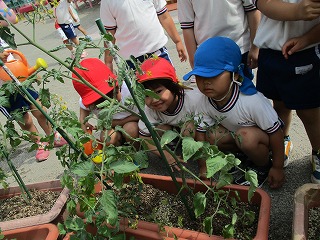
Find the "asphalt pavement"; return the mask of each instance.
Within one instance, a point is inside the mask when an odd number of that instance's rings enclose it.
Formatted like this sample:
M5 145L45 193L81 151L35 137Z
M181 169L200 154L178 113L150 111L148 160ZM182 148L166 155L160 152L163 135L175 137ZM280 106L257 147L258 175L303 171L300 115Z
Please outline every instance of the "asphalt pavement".
M296 189L303 184L310 182L311 167L310 160L311 147L301 122L294 113L290 134L294 145L289 164L285 171L286 173L286 181L282 188L277 190L271 190L266 183L262 188L271 195L272 204L270 226L270 239L276 240L291 239L292 224L293 216L293 196ZM35 152L28 152L29 144L25 142L11 157L23 179L27 183L56 179L61 176L63 169L55 155L55 150L52 150L48 160L40 163L35 162ZM37 23L35 35L36 42L45 49L52 49L62 44L60 39L55 30L53 19L47 19L40 23ZM82 26L86 29L95 42L99 42L100 36L95 20L99 17L99 4L93 1L93 9L82 3L78 11L81 21ZM78 95L74 90L71 82L67 81L63 84L57 81L49 82L50 92L60 95L70 109L78 113ZM41 50L29 45L20 45L19 50L24 53L27 58L30 65L33 65L38 57L44 58L47 62L50 68L57 68L58 66L53 58L45 55ZM190 70L188 62L180 63L174 45L170 39L167 46L174 63L179 78L182 79L182 76ZM151 159L151 167L144 172L158 174L164 174L163 169L159 164L158 159ZM16 26L32 39L32 26L21 20ZM53 53L60 58L64 59L71 54L66 48ZM179 32L182 38L182 33L178 22L177 11L170 11ZM16 35L16 40L18 44L26 43L26 40L17 32L13 31ZM98 57L99 53L97 49L88 49L89 57ZM9 180L10 185L17 185L11 176ZM0 119L3 124L6 119L1 114ZM195 164L189 163L193 169L197 171ZM0 161L0 166L7 169L6 165Z

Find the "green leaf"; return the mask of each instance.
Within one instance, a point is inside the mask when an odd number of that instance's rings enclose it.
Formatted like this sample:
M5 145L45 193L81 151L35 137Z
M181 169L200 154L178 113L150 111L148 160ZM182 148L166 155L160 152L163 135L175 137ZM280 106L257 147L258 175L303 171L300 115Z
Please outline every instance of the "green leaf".
M83 229L84 228L84 224L83 219L79 218L80 217L77 217L73 218L66 218L68 219L64 222L67 229L69 229L73 231L78 231Z
M182 140L182 148L183 160L186 162L203 146L203 144L202 142L198 142L193 139L194 138L188 137L184 137Z
M236 224L237 220L238 217L236 213L234 213L232 217L232 222L231 222L234 226Z
M232 174L226 173L225 174L221 174L219 177L218 181L216 185L216 188L219 189L223 187L232 183L233 182L233 178Z
M243 217L244 221L241 222L245 225L252 225L255 219L255 212L251 211L247 211L245 212Z
M167 144L171 142L176 138L180 136L179 135L177 132L170 130L167 131L162 135L160 143L161 143L161 147L162 147Z
M149 166L148 155L147 156L146 152L142 151L140 151L136 152L133 156L133 159L135 163L135 164L139 165L139 168L142 169L147 168Z
M139 167L132 162L128 162L123 160L119 160L119 161L114 162L110 164L110 169L114 170L115 172L120 174L129 173L137 170Z
M66 229L65 231L64 225L59 222L58 222L57 226L59 231L59 234L64 235L66 234Z
M252 171L253 170L250 170L246 171L245 175L245 179L250 182L250 185L248 193L248 200L250 201L253 196L255 191L258 186L258 181L256 172Z
M211 236L213 233L213 229L212 222L213 218L211 217L206 217L203 223L204 229L204 230L207 234Z
M135 95L137 100L137 104L141 107L140 108L144 109L145 103L145 92L144 88L142 84L137 84L135 89L134 90Z
M115 193L111 190L107 190L102 192L102 195L100 199L100 203L104 212L107 214L107 221L110 225L115 226L118 220L117 199L116 201L116 198Z
M144 95L155 99L160 99L160 96L153 91L149 89L145 89L144 93L146 94Z
M87 162L83 162L76 164L72 170L72 172L80 177L85 177L93 172L94 168L94 163L91 161L85 161Z
M212 177L215 173L219 171L228 163L226 159L223 155L224 154L220 154L213 157L209 158L206 160L207 172L207 176L208 178Z
M222 232L223 237L228 239L229 238L233 238L234 236L234 234L235 230L234 225L230 224L228 225L226 225L223 230L223 234Z
M199 192L195 194L193 203L194 205L194 210L196 218L200 216L204 211L206 207L206 202L207 200L206 195L200 192Z

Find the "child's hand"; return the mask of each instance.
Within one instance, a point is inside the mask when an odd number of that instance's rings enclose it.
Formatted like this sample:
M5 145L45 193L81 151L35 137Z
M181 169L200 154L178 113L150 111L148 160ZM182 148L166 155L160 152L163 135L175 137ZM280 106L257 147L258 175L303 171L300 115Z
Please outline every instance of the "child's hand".
M298 15L299 19L304 20L312 20L320 16L320 0L303 0L298 3Z
M282 187L283 184L285 179L284 169L282 168L276 168L272 167L269 172L268 179L269 186L274 189Z
M289 55L291 55L298 51L303 49L309 45L308 41L303 37L296 37L298 38L293 38L289 40L283 45L282 49L282 53L285 58L288 59Z
M7 60L7 56L8 57L10 53L6 51L2 51L4 52L0 53L0 59L4 62L8 61Z
M182 42L180 42L176 44L176 48L181 62L183 62L187 60L187 55L186 51Z

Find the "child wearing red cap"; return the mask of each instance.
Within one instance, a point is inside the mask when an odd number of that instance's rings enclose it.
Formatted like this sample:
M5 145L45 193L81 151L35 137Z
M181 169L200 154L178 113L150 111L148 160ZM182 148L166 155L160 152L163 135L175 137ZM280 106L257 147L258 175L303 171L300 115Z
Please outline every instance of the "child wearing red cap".
M86 69L75 68L76 71L88 82L110 98L115 98L124 105L127 98L131 97L126 85L123 82L120 92L118 86L114 87L116 77L103 62L96 58L89 58L81 61L80 65ZM85 120L92 113L99 117L99 113L102 109L97 108L97 104L102 103L105 99L100 95L89 87L77 80L73 80L73 84L75 89L80 95L79 103L80 107L80 115L79 119L84 131L91 130L94 128L90 123ZM138 138L138 125L137 123L139 118L131 113L126 111L121 111L113 114L112 127L120 126L125 130L127 134L133 138ZM120 132L114 131L113 129L109 129L107 133L109 138L107 143L117 146L121 145L124 141L131 142L130 138ZM128 106L128 108L134 112L138 112L135 106ZM103 142L105 138L105 132L101 132L100 139ZM74 79L78 79L77 75L73 74L72 75Z
M190 116L193 116L197 105L197 101L201 94L197 89L186 89L181 85L180 85L176 75L174 67L166 60L157 56L156 58L151 58L143 62L141 66L142 74L137 74L138 82L142 84L146 89L150 89L158 95L159 99L146 96L145 101L145 112L151 124L157 127L157 129L167 130L180 127L184 123L191 121ZM141 138L151 139L151 136L143 121L139 120L138 127L139 125L139 134ZM179 169L171 155L165 152L168 161L171 166L178 170ZM187 124L184 130L183 134L188 134L192 135L194 128L192 124ZM149 149L155 149L154 146L150 145ZM159 154L157 150L155 153Z

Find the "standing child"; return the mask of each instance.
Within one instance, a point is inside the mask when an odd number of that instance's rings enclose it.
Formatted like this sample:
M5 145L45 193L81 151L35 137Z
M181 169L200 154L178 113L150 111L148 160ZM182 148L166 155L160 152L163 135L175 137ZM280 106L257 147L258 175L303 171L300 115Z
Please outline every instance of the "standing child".
M193 70L183 77L186 80L195 75L198 88L203 94L198 104L197 110L197 114L203 116L202 122L197 130L196 136L196 140L201 141L207 141L211 144L216 144L223 151L230 151L235 153L240 151L247 155L252 164L250 168L256 172L258 177L258 184L260 188L267 178L271 188L277 188L281 187L284 181L284 172L283 168L284 156L283 133L281 129L281 123L277 115L269 101L259 92L257 92L251 80L246 77L243 73L244 66L241 63L241 52L239 46L231 39L224 37L215 37L207 40L200 45L196 52ZM245 178L242 177L235 182L244 185L248 184ZM210 130L204 126L215 126L218 125L218 129ZM206 171L205 165L202 161L202 174ZM272 163L270 162L269 155L270 149L272 153Z
M188 54L191 68L194 66L194 55L197 48L200 44L209 38L216 36L223 36L228 37L235 41L241 50L242 56L242 63L252 69L257 67L258 49L253 43L253 42L260 19L260 14L252 2L252 0L244 0L240 1L226 0L223 1L219 0L178 0L178 16L183 34L184 40ZM247 69L248 73L245 72L246 75L250 74L252 70Z
M77 72L86 80L104 94L111 98L115 98L123 104L125 104L126 99L131 96L125 84L122 85L121 92L119 91L118 87L113 87L108 81L113 81L117 78L103 62L96 58L88 58L81 61L80 65L86 69L76 69ZM112 129L108 130L107 134L110 138L107 144L112 144L116 146L122 145L125 142L133 142L130 138L138 138L138 117L126 111L122 111L113 115L112 127L121 126L129 136L123 134ZM79 119L84 131L91 130L94 128L90 123L86 122L86 118L93 112L97 116L100 110L95 106L104 101L103 97L87 86L77 80L73 80L74 89L80 94L80 115ZM105 132L101 132L100 139L103 142L105 138ZM135 112L139 111L136 108L131 106L131 110ZM77 79L77 75L73 74L73 78Z
M157 127L158 129L167 130L181 127L181 125L191 120L190 116L194 115L195 110L198 105L197 99L201 96L197 89L191 90L192 89L187 90L181 85L180 85L173 66L169 62L162 58L150 58L144 62L141 66L143 73L142 75L138 74L138 82L143 84L146 89L150 89L158 95L159 99L151 98L153 97L146 96L145 101L145 112L147 117L151 124ZM139 131L140 137L151 141L151 136L143 121L139 119ZM190 124L186 124L183 134L193 136L194 130L194 126ZM178 170L179 169L171 155L165 151L165 154L170 165ZM149 148L155 151L155 153L159 155L159 153L153 145L149 144Z
M265 96L273 100L274 108L287 126L286 135L288 135L291 118L291 110L296 110L296 113L303 123L309 139L312 149L311 153L312 171L311 181L315 183L320 183L320 96L319 92L320 86L320 78L319 74L320 66L319 46L320 38L320 16L320 2L309 0L291 0L287 1L269 0L260 0L254 2L262 13L261 23L258 29L254 42L260 49L258 64L257 89L262 92ZM287 139L289 144L291 139Z
M134 56L141 64L146 59L154 55L155 55L165 58L171 62L166 45L168 38L164 31L165 30L175 44L180 60L184 62L187 58L185 48L170 14L168 12L166 6L167 2L164 0L121 0L109 0L107 1L101 1L100 12L100 18L106 29L109 32L114 36L114 42L119 48L119 54L125 61L126 59L129 66L134 69L134 65L130 60L130 55ZM108 48L105 52L105 63L113 72L113 67L112 63L113 59Z
M73 13L71 9L71 4L72 0L61 0L55 10L56 22L58 25L62 30L67 38L66 40L62 35L63 42L67 45L67 44L70 44L69 40L76 45L76 46L80 44L79 40L75 31L75 28L73 24L73 21L77 22L77 18L76 17ZM74 58L75 54L75 50L71 45L70 49L68 46L68 48L71 52L71 57ZM81 56L83 58L87 56L87 54L84 50ZM57 29L56 23L55 25L56 29Z
M18 121L18 123L22 129L27 131L31 133L30 137L33 141L37 143L39 147L36 152L36 160L39 162L47 160L49 156L50 152L45 147L50 144L47 142L40 142L41 137L39 134L38 130L34 124L29 112L29 110L37 120L40 126L48 137L52 132L52 128L45 117L32 103L27 100L19 93L15 94L10 94L9 99L10 106L8 107L0 106L0 111L9 119L13 119L12 114L17 111L21 111L23 115L23 122ZM59 147L67 144L66 140L56 131L54 134L54 146ZM39 95L35 90L27 89L33 98L41 105L41 103L38 99ZM4 62L6 62L9 55L10 54L5 51L0 54L0 59ZM4 83L0 80L0 86ZM43 106L43 110L47 111L46 110Z
M36 160L39 162L47 160L49 156L50 152L44 147L50 143L46 142L40 142L41 136L40 138L38 130L35 126L28 110L31 110L32 114L37 120L41 128L42 128L46 135L50 135L52 132L52 127L48 122L43 114L32 104L24 98L21 94L17 93L18 94L11 94L9 97L10 107L5 107L0 105L0 110L8 119L12 119L11 113L18 110L23 112L23 122L18 121L20 128L34 134L31 134L30 137L34 142L38 143L38 148L36 152ZM16 15L13 10L9 9L3 1L1 1L1 5L4 11L0 14L13 24L17 23L18 19ZM58 132L54 132L54 146L57 147L67 144L67 142L61 136ZM8 52L4 51L0 53L0 58L4 63L8 60L13 60L15 56ZM0 47L5 49L10 48L9 44L0 35ZM41 105L40 101L38 99L39 96L38 93L30 89L28 89L29 92L33 97ZM0 26L4 27L8 26L8 22L2 20ZM1 79L0 81L0 87L4 83ZM44 111L46 109L43 107Z

